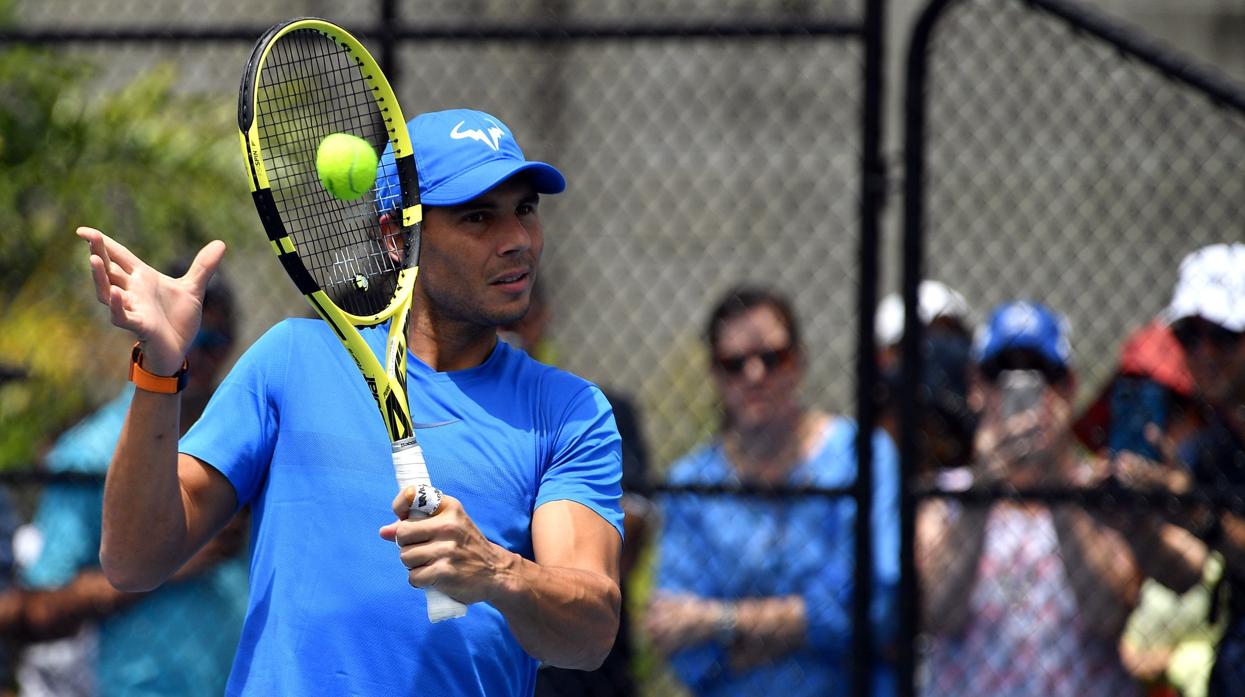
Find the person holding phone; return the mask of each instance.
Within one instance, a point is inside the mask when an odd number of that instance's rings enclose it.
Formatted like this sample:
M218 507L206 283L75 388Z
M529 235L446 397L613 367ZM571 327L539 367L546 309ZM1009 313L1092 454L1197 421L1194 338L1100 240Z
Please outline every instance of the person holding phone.
M917 561L922 580L924 626L930 640L923 694L932 696L974 694L1046 697L1093 695L1137 695L1136 685L1121 664L1116 647L1126 618L1135 604L1142 576L1131 548L1120 533L1097 520L1079 505L1025 499L1004 499L968 504L938 498L927 501L917 514ZM1105 465L1087 458L1076 448L1070 428L1075 381L1067 320L1042 304L1021 300L996 307L974 341L973 402L982 406L972 469L974 487L1022 491L1039 487L1086 485Z

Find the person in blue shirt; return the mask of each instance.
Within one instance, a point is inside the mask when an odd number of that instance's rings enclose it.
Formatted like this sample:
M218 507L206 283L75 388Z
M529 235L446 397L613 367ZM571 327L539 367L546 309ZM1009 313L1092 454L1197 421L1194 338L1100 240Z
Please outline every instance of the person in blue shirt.
M39 555L20 572L22 617L19 631L26 639L41 641L72 636L85 624L98 627L97 649L88 653L92 662L79 668L90 673L95 693L104 697L166 694L211 696L221 694L241 629L247 594L247 567L242 545L245 515L238 515L167 583L147 594L125 593L110 586L99 567L103 481L94 482L88 477L105 475L134 391L129 385L119 395L59 437L44 460L49 473L85 476L81 481L56 480L42 491L32 524L41 541ZM203 305L204 320L188 352L198 367L183 393L188 425L203 410L231 350L235 323L232 289L217 275L205 290Z
M654 591L644 625L657 650L668 655L675 674L696 695L781 694L787 696L842 694L851 687L851 615L854 575L853 552L855 505L851 499L808 496L777 498L668 494L660 506L664 517ZM805 358L797 319L785 298L765 288L740 287L729 291L712 312L707 331L712 376L723 410L719 435L673 464L667 479L670 485L831 488L849 486L856 477L856 426L851 420L804 406L799 393ZM875 487L871 525L874 549L872 627L882 653L894 644L898 570L898 454L881 431L873 438ZM891 670L879 663L872 694L890 694L894 685Z
M618 628L621 532L619 435L602 391L580 377L540 364L498 340L497 327L525 314L545 242L538 206L541 195L562 192L566 180L552 165L526 161L509 128L487 113L461 109L419 115L410 122L424 213L420 271L410 321L407 393L432 478L446 494L434 516L407 521L413 491L396 491L388 439L368 389L329 326L318 320L287 320L276 325L241 357L194 428L177 445L178 395L137 390L107 484L102 563L111 582L135 591L158 585L242 504L253 507L251 589L247 616L226 694L362 694L531 695L538 664L594 669L608 652ZM176 279L157 274L123 246L95 229L78 232L88 242L97 297L111 308L113 323L136 334L142 344L145 370L160 376L177 372L198 321L197 300L225 250L219 241L205 247L186 276ZM470 606L465 618L430 624L424 595L409 587L434 588ZM385 326L363 332L375 351L384 351ZM474 130L495 135L485 139L461 137Z

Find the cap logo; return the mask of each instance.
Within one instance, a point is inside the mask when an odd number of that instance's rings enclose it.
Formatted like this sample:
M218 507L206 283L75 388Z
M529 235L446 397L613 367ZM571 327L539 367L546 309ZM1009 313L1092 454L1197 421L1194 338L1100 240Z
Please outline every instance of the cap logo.
M460 130L466 121L460 121L455 125L450 134L450 137L456 140L471 139L479 141L487 145L495 152L499 150L500 146L500 140L504 135L503 129L495 123L486 132L480 129L474 129Z

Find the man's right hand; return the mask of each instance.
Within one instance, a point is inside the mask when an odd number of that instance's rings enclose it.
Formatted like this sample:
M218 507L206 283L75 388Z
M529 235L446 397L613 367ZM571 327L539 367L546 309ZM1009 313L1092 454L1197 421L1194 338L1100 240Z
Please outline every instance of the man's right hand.
M145 370L158 375L170 375L179 370L199 328L202 316L202 299L208 282L218 267L225 250L224 242L213 241L200 250L186 274L176 280L153 269L122 245L96 229L81 226L76 233L89 244L91 269L97 300L110 308L112 324L133 333L142 344Z

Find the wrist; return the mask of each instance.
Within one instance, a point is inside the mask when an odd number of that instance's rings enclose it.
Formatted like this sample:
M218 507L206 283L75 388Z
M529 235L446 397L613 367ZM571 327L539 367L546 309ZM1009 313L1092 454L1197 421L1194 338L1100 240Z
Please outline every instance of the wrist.
M506 605L506 599L521 594L523 585L522 578L524 572L523 568L527 560L521 556L498 545L490 542L494 551L494 557L489 566L491 583L490 588L484 601L499 607Z
M717 604L712 625L712 635L715 642L724 646L730 646L736 639L738 627L738 609L736 603L723 601Z
M131 352L131 359L128 378L140 389L145 391L166 394L176 394L183 390L187 383L189 366L187 359L182 358L179 369L171 371L160 362L149 360L144 352L141 341L135 343Z

